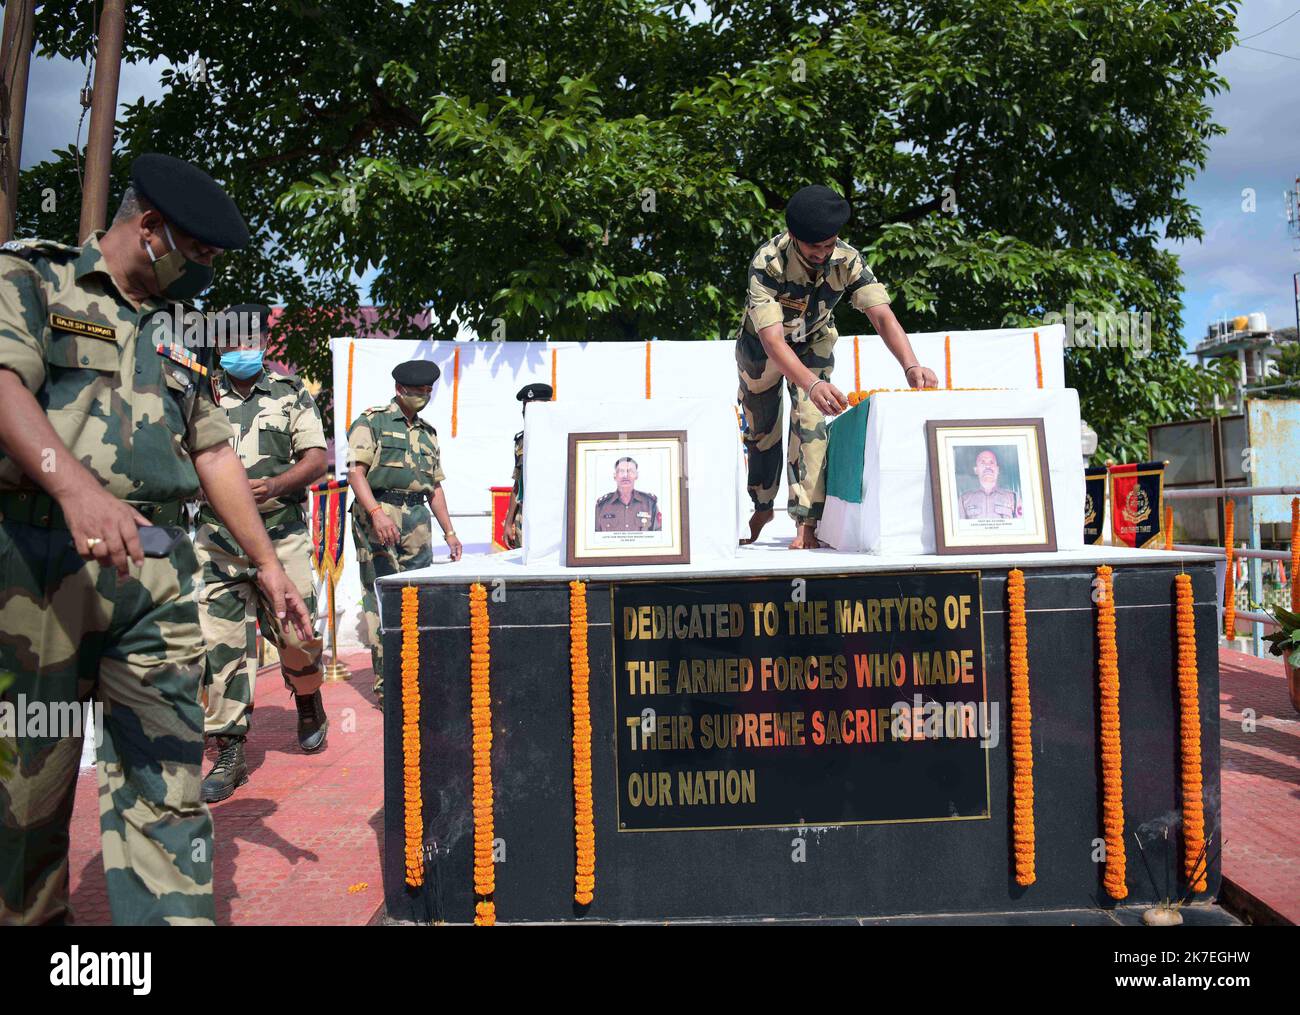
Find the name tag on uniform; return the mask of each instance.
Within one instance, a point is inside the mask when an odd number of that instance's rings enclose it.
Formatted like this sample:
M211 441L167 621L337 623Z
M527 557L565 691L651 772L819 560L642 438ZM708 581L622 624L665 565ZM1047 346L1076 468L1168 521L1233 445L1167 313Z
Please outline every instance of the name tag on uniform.
M160 342L156 348L158 354L179 365L204 377L208 376L209 370L183 348L171 344Z
M77 334L113 342L116 342L116 328L51 312L49 316L50 327Z
M790 296L782 295L777 297L778 302L785 307L802 313L807 309L808 303L807 298L800 299Z

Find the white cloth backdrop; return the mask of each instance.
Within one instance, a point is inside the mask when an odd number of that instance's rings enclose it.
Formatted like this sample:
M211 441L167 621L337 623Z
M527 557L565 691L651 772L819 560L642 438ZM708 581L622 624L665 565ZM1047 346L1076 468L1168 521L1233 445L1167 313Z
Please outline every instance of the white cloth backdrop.
M513 466L513 434L523 427L515 392L526 383L556 381L558 402L645 402L649 344L649 399L705 398L732 408L737 389L733 342L534 343L496 342L425 342L342 338L332 339L335 455L339 476L345 472L347 425L366 408L389 403L393 395L392 367L407 359L427 359L439 364L443 373L422 416L437 429L447 479L444 488L458 534L470 553L490 550L490 487L510 485ZM995 329L950 333L951 381L954 387L1037 387L1034 329ZM846 393L854 388L855 346L863 389L904 386L901 369L876 335L840 336L832 381ZM339 628L340 644L357 645L357 617L361 591L350 534L346 534L346 570L335 598L344 618ZM1063 324L1037 329L1043 387L1064 388ZM945 381L945 332L911 335L918 359ZM785 504L784 477L777 498L777 519L764 536L794 529L780 508ZM460 354L456 436L451 433L455 352ZM435 538L435 561L445 558L445 547Z

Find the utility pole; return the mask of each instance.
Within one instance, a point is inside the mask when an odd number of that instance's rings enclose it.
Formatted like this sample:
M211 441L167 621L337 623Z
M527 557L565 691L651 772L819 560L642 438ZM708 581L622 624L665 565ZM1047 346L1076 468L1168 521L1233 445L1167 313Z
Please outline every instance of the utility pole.
M99 28L90 122L87 147L78 242L83 244L93 232L106 226L108 196L125 18L124 0L104 0Z
M0 44L0 181L0 242L6 242L14 237L17 201L17 189L25 114L25 106L32 44L35 0L9 0L5 7L2 40Z

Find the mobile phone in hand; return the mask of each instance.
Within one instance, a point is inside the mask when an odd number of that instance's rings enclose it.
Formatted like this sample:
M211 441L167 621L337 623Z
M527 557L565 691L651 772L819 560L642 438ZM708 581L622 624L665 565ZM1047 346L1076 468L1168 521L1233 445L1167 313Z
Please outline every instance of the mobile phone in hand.
M148 526L139 526L138 536L144 556L150 558L166 558L185 536L183 530L166 526Z

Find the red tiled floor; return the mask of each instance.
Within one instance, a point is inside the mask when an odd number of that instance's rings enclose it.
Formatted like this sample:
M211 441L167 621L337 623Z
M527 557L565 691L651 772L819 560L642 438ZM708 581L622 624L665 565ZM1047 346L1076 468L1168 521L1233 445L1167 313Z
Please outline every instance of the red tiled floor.
M1225 881L1291 923L1300 923L1300 718L1290 704L1282 663L1274 658L1261 659L1229 649L1220 649L1222 784L1223 806L1223 872ZM1246 710L1253 710L1253 733L1242 728L1247 719Z
M382 905L380 863L382 828L382 715L372 704L369 652L356 652L342 656L353 672L351 681L325 684L323 693L330 726L325 752L304 756L296 746L296 712L276 667L259 673L252 733L245 747L251 778L234 796L212 807L215 831L214 882L218 924L367 924ZM93 768L80 773L71 831L70 870L72 904L78 925L110 923L99 842L96 780ZM350 894L349 887L362 883L369 887Z

